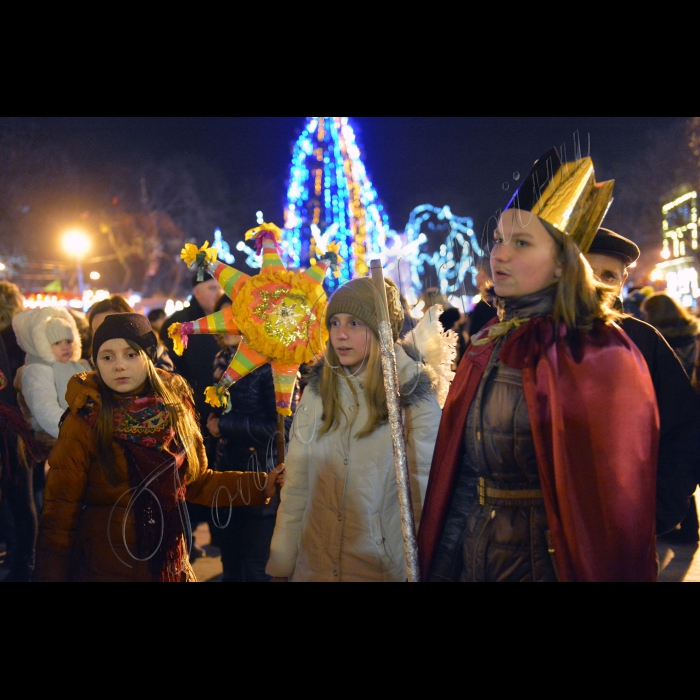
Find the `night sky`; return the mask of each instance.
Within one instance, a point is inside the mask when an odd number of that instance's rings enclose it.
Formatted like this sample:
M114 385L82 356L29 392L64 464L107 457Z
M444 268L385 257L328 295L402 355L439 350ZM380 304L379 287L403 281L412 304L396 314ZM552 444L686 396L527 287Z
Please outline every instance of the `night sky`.
M552 146L565 147L568 161L573 158L576 133L584 153L590 151L596 170L597 182L611 178L617 165L635 157L646 146L648 134L667 129L673 122L686 121L686 117L349 117L369 176L387 212L392 229L403 230L412 209L420 204L449 205L456 216L471 216L478 232L493 214L506 204L516 185L514 174L524 177L535 160ZM196 152L219 167L234 189L241 178L255 178L275 184L249 202L251 227L255 225L255 212L262 209L265 219L282 226L291 148L306 123L306 117L109 117L43 118L45 125L60 140L69 139L78 158L110 160L136 151L160 159L172 154Z

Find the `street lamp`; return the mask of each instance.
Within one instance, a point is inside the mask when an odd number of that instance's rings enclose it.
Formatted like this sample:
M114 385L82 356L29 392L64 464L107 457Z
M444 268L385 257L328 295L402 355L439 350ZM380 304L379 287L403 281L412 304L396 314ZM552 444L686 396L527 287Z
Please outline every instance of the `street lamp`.
M79 293L82 299L84 288L82 267L81 260L91 245L88 237L85 232L79 229L72 229L64 233L62 241L64 249L70 254L76 257L77 271Z

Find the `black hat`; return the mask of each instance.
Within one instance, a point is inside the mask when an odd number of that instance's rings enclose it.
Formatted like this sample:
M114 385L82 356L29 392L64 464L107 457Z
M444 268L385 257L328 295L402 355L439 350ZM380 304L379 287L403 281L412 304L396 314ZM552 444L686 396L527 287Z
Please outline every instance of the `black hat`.
M116 338L123 338L131 341L138 345L151 359L155 361L157 351L158 341L149 321L145 315L138 313L114 313L107 316L94 333L92 349L92 358L95 365L98 352L100 348L106 341Z
M461 315L459 309L453 307L449 307L445 309L438 319L445 330L451 329L460 319Z
M199 284L210 280L215 278L213 276L206 272L203 273L203 279L197 280L198 273L196 271L191 278L191 284L193 288Z
M640 249L634 242L608 229L603 228L599 228L590 247L588 252L593 253L597 253L614 256L620 258L626 266L636 261L640 255Z

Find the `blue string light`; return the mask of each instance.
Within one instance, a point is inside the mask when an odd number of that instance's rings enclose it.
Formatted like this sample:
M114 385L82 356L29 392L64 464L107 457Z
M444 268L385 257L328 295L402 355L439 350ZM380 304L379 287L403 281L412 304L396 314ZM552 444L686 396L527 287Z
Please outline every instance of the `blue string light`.
M475 256L479 258L485 255L476 238L471 217L460 217L453 215L448 205L440 208L426 204L413 208L405 228L407 243L404 249L406 259L410 264L411 283L417 292L423 288L423 281L431 278L431 269L441 294L457 294L467 275L471 276L472 285L476 286L476 275Z
M223 240L221 230L218 228L215 229L214 240L211 247L216 248L218 251L217 255L218 259L227 264L230 265L235 261L235 256L231 253L229 244Z

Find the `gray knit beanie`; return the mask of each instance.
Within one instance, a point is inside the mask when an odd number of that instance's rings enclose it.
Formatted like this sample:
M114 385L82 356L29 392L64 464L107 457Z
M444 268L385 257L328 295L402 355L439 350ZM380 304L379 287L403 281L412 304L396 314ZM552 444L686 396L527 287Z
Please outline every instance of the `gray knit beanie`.
M376 300L377 295L372 278L365 277L353 279L345 283L334 292L329 301L326 314L326 324L330 329L330 320L333 315L339 313L346 313L362 320L372 329L374 334L378 339L378 321L376 313ZM404 315L398 287L392 279L386 277L384 278L390 322L394 341L398 340L404 321Z
M54 344L62 340L74 340L73 329L67 320L59 317L52 317L46 323L46 336L50 344Z

